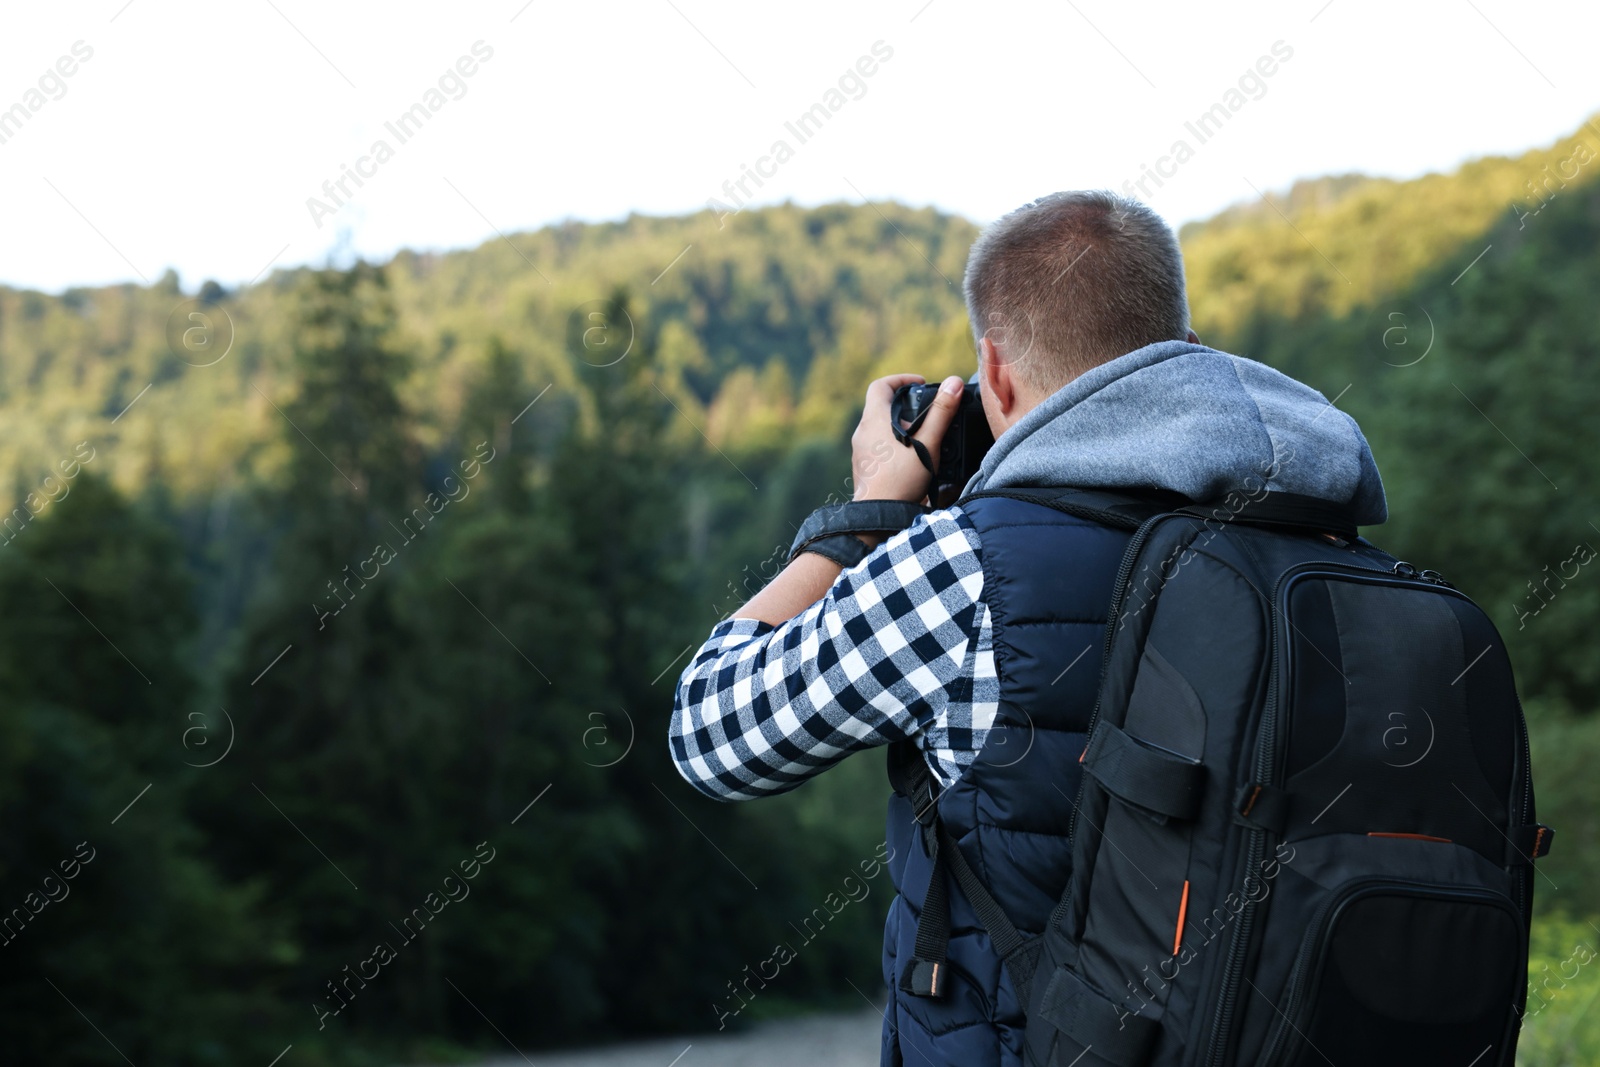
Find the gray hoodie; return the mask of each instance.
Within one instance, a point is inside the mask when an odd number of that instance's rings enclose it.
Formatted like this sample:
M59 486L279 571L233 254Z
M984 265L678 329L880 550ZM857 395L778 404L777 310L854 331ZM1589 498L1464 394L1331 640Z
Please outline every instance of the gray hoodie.
M1376 525L1388 517L1384 491L1372 453L1356 422L1313 389L1261 363L1185 341L1165 341L1143 347L1097 367L1064 386L1025 415L999 438L964 491L1036 485L1064 485L1082 488L1156 488L1176 491L1200 503L1222 499L1230 490L1249 487L1296 493L1336 503L1351 503L1357 525Z

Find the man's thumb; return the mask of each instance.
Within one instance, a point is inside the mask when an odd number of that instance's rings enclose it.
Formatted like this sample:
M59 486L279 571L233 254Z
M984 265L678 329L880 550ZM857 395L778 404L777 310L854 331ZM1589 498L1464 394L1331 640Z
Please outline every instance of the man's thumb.
M927 444L941 441L956 412L965 383L959 376L952 375L944 380L925 419L916 436Z

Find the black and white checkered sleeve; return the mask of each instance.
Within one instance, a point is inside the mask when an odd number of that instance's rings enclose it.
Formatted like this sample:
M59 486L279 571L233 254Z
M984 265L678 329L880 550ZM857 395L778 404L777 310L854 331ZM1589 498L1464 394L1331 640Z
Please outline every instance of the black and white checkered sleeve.
M917 735L924 750L939 749L930 764L941 779L951 781L972 758L993 720L997 691L987 609L981 599L983 580L978 534L958 506L924 515L845 572L819 602L777 627L751 618L719 622L682 674L677 687L670 731L671 753L682 776L704 793L720 799L746 799L788 791L853 752Z

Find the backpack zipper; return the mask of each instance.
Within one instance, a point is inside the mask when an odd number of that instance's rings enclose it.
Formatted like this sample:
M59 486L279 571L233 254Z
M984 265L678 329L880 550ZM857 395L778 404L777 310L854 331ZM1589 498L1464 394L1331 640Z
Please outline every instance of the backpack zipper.
M1523 759L1520 774L1523 784L1523 799L1521 813L1521 824L1525 826L1532 821L1534 801L1531 778L1531 748L1525 715L1518 696L1516 700L1519 727L1521 735ZM1529 859L1530 867L1525 876L1518 879L1516 884L1517 902L1525 918L1531 917L1531 891L1535 873L1531 865L1536 861Z
M1222 977L1222 984L1212 1022L1211 1035L1205 1062L1208 1067L1216 1067L1220 1064L1230 1039L1236 1007L1238 984L1243 975L1243 957L1248 947L1257 902L1246 896L1229 944ZM1235 880L1240 883L1260 864L1264 851L1266 830L1248 826L1245 856ZM1273 666L1274 675L1263 712L1261 730L1265 741L1269 743L1274 735L1279 681ZM1269 662L1275 665L1278 628L1274 617L1271 622L1269 644ZM1265 781L1261 773L1263 745L1258 743L1251 774L1257 782Z
M1265 1067L1269 1067L1285 1040L1284 1035L1288 1028L1284 1024L1285 1020L1292 1019L1301 999L1301 982L1304 970L1308 968L1310 957L1316 954L1309 951L1314 942L1322 940L1321 930L1328 913L1343 895L1335 893L1321 904L1313 914L1294 964L1286 981L1289 995L1282 1009L1280 1019L1275 1022L1274 1031L1257 1061Z
M1392 568L1392 573L1402 578L1422 581L1435 585L1456 589L1454 585L1445 579L1439 571L1431 569L1425 569L1420 571L1408 562L1396 560Z
M1278 664L1279 614L1287 616L1287 595L1295 580L1314 574L1360 578L1365 580L1438 592L1440 587L1455 589L1434 572L1435 578L1426 578L1409 564L1397 560L1388 572L1375 567L1314 561L1290 569L1280 577L1270 599L1271 609L1268 661L1272 673L1271 686L1263 711L1252 769L1253 781L1277 786L1276 732L1280 690L1285 682ZM1239 987L1243 974L1243 963L1253 929L1257 902L1246 899L1229 944L1205 1062L1206 1067L1219 1067L1232 1036ZM1236 877L1240 882L1261 862L1267 831L1250 827L1245 858Z

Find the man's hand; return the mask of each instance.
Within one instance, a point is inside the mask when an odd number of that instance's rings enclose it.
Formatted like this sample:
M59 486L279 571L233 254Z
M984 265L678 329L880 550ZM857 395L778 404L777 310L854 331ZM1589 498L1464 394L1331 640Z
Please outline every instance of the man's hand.
M931 475L913 449L901 444L895 437L890 424L890 402L896 389L907 383L923 383L923 377L915 374L898 374L874 380L868 387L862 417L851 438L855 500L891 499L915 503L926 501ZM936 463L943 437L953 418L965 383L958 375L944 380L932 407L913 437L923 445Z
M894 391L903 384L924 382L921 375L901 374L877 379L868 387L862 419L851 437L855 500L892 499L915 503L925 500L931 476L912 448L899 444L890 427L890 404ZM814 553L803 552L731 617L754 618L776 626L800 613L824 596L842 572L838 563ZM946 378L932 407L914 436L935 458L955 411L965 383L959 376ZM859 533L854 535L873 549L887 539L884 533Z

